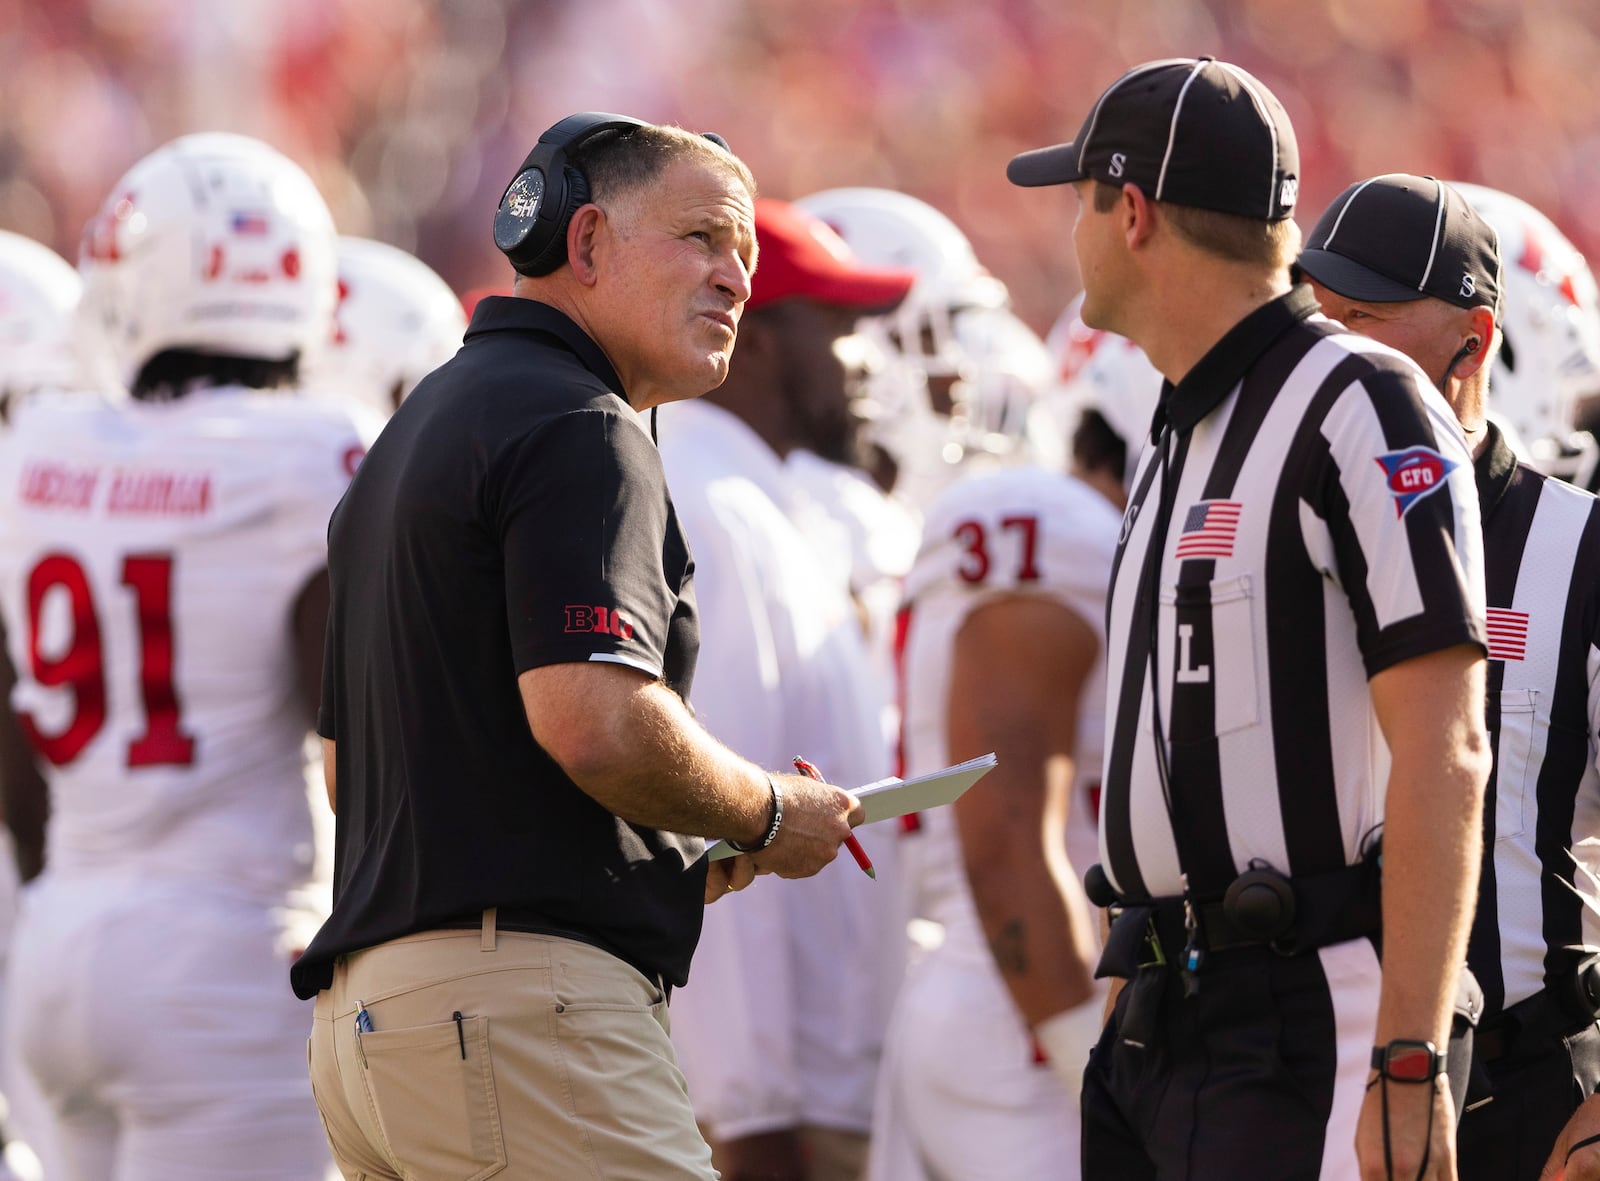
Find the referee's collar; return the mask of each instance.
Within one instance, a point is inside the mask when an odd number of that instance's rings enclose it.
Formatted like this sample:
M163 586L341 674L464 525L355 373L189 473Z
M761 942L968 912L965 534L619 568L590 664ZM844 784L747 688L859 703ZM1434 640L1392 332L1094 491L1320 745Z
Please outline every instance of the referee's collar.
M1486 420L1487 441L1483 449L1474 460L1474 471L1482 521L1487 521L1513 483L1518 465L1517 459L1497 425L1491 420Z
M520 296L485 296L476 306L464 339L470 341L473 337L498 332L533 332L552 337L577 356L580 362L626 403L628 398L619 376L599 345L572 319L551 305Z
M1318 302L1309 285L1297 284L1286 294L1253 311L1227 332L1201 359L1177 385L1165 381L1153 429L1157 437L1168 422L1178 432L1189 432L1222 402L1252 366L1288 329L1320 310Z

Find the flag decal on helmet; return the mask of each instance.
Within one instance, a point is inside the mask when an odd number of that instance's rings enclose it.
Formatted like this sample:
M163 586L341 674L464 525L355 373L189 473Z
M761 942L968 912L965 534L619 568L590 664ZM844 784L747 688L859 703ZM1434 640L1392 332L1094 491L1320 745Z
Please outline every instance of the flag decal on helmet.
M1403 516L1417 501L1443 487L1447 477L1459 465L1431 448L1415 446L1402 451L1389 452L1376 457L1376 461L1385 474L1389 491L1395 499L1397 516Z

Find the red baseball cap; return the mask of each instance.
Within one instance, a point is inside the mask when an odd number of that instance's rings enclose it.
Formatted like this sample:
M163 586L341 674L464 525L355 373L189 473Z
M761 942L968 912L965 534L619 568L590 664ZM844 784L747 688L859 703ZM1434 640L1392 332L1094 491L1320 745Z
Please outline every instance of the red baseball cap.
M789 202L764 197L755 201L755 228L759 251L757 269L752 279L752 292L744 308L749 312L788 298L807 298L820 303L860 310L864 315L890 311L905 298L917 276L913 270L874 267L863 263L833 229L813 214Z

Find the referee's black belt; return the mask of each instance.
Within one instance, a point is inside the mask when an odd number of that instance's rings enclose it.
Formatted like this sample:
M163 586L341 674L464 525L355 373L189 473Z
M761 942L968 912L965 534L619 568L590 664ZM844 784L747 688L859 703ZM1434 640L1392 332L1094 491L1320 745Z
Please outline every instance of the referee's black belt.
M1577 963L1568 974L1530 996L1483 1020L1475 1033L1474 1053L1483 1063L1492 1063L1504 1058L1536 1055L1554 1047L1559 1041L1595 1024L1600 1015L1600 957L1591 956Z
M1350 940L1376 936L1381 928L1381 888L1376 857L1329 873L1292 878L1256 868L1237 878L1222 897L1194 901L1194 943L1210 955L1263 946L1288 957ZM1131 978L1139 969L1163 965L1182 966L1191 937L1184 899L1176 896L1124 902L1114 905L1112 929L1096 975Z

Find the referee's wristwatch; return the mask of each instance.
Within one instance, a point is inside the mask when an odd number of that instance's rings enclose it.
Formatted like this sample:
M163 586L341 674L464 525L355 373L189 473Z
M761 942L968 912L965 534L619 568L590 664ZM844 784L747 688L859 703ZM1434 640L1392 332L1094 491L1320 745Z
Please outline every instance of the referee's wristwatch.
M1371 1068L1384 1078L1399 1083L1429 1083L1445 1071L1447 1058L1431 1041L1402 1039L1395 1039L1385 1045L1373 1047L1370 1064Z

